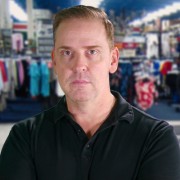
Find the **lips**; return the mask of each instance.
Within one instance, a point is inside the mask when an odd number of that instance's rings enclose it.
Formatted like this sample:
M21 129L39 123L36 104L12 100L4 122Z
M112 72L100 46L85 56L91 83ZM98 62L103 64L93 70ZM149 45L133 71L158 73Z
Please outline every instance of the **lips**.
M79 84L80 85L89 84L89 81L85 80L76 80L72 81L72 84Z

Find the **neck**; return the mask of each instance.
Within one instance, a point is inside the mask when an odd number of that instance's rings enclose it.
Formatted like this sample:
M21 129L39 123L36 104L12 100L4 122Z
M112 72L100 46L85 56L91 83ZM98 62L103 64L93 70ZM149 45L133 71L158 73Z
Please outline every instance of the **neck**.
M71 114L76 122L78 123L87 135L89 137L91 137L103 123L106 120L110 113L115 103L115 97L111 94L104 99L94 102L87 102L73 103L68 103L68 101L67 100L68 109Z

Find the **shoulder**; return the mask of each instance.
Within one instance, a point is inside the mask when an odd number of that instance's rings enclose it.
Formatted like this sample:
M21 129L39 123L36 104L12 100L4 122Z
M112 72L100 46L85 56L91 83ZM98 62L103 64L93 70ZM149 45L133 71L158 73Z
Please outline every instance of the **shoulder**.
M57 117L57 113L58 105L56 105L46 110L42 111L42 112L31 117L29 117L14 124L10 132L11 136L12 134L16 135L20 134L25 137L32 137L33 134L38 133L38 132L42 127L42 126L50 124L54 124L55 121Z
M142 164L140 170L139 177L141 177L141 179L170 179L172 180L179 179L180 175L179 171L180 165L180 150L179 143L173 128L167 121L161 120L160 120L145 113L135 108L133 108L134 114L134 119L133 124L132 122L133 127L137 128L137 135L139 132L139 138L137 142L142 140L143 138L143 149L141 153L142 160ZM148 170L151 169L151 171Z
M170 143L172 146L173 142L177 149L179 144L173 127L167 121L156 118L138 109L133 107L134 117L133 126L138 127L138 129L142 136L146 136L147 143L146 145L148 146L157 143L163 145L163 144L168 146Z
M173 127L166 121L162 119L157 118L146 113L147 112L141 111L141 110L134 107L132 107L134 115L134 120L133 122L138 124L142 124L144 126L148 128L151 128L153 130L158 130L158 129L160 130L168 128L172 129Z
M46 120L44 117L46 113L47 112L41 112L41 113L29 118L22 120L14 124L10 131L9 135L6 141L6 143L9 142L15 142L16 144L18 143L30 146L31 143L34 138L35 140L35 136L37 136L40 129L42 125Z
M50 108L41 112L42 113L37 114L33 116L20 121L13 126L12 130L18 130L22 131L26 130L28 132L36 131L42 127L43 125L48 124L53 124L57 122L57 120L64 116L65 112L66 114L66 109L64 103L63 104L64 99L62 98L57 104Z

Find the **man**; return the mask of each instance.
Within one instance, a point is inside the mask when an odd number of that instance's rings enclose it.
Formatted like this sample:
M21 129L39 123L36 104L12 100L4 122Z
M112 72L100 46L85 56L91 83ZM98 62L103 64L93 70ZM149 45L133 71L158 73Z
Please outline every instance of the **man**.
M178 143L172 127L168 125L165 121L158 120L142 112L129 104L116 92L111 92L109 82L109 73L113 73L117 70L119 55L118 49L113 46L113 27L103 11L92 7L84 6L76 6L57 13L54 22L54 48L52 52L52 59L54 68L61 86L65 94L58 104L50 109L24 121L16 124L12 129L3 147L0 162L0 180L121 180L180 180L180 151Z

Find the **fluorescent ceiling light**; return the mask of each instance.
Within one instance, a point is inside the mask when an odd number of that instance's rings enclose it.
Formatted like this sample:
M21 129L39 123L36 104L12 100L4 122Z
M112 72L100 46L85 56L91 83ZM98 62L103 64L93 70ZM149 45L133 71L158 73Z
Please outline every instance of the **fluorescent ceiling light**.
M83 5L91 6L98 7L99 7L101 3L103 0L81 0L80 4Z
M27 21L28 17L27 19L27 15L23 10L14 0L10 0L10 14L17 19L21 21Z
M128 24L132 25L141 25L143 23L147 23L154 20L158 18L160 18L164 16L167 16L171 14L175 13L180 10L180 4L179 2L176 2L172 3L172 5L169 5L164 8L158 10L147 14L145 17L140 20L135 20L132 22Z

